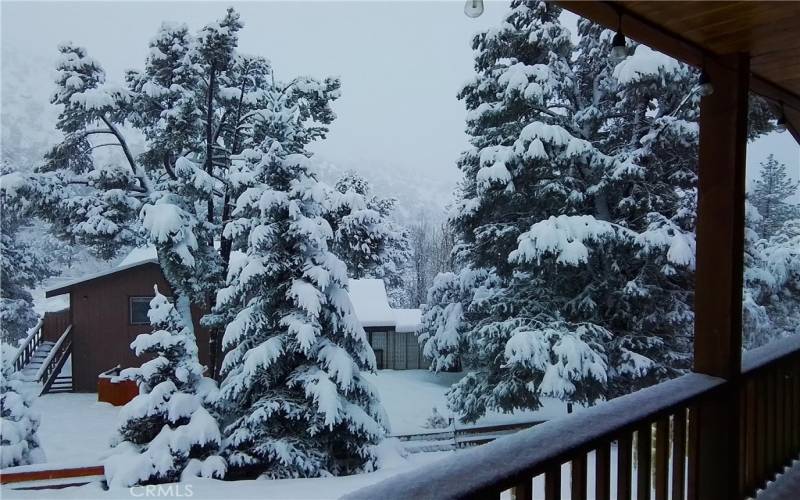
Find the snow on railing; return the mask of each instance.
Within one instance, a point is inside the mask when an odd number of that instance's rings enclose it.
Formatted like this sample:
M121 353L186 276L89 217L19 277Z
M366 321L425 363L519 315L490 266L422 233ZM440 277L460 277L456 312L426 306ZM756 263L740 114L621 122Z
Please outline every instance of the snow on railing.
M40 382L45 373L52 362L55 356L59 353L64 342L68 338L73 325L69 325L62 335L61 335L56 343L49 352L47 356L37 371L34 378L35 381Z
M800 335L795 335L774 341L767 344L743 353L742 358L742 373L745 374L755 371L771 363L776 360L800 350Z
M344 496L348 499L455 498L469 498L513 487L517 482L541 473L549 466L582 451L590 450L614 438L618 434L686 406L724 384L724 379L694 373L690 373L680 377L576 412L567 416L547 422L436 462L436 467L404 473Z
M31 329L26 337L20 345L11 363L15 371L21 370L35 350L38 345L38 340L41 339L41 330L43 326L43 318L40 318L35 327Z

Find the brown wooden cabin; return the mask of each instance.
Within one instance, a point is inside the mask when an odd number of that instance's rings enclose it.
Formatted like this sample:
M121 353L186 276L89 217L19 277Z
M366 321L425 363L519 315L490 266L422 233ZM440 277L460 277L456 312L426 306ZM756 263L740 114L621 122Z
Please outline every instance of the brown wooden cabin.
M136 357L129 345L137 335L151 331L147 315L150 300L154 297L154 283L158 286L160 293L170 295L170 289L156 261L149 260L115 268L107 272L90 276L47 291L46 298L69 293L69 322L72 326L72 367L73 389L78 392L93 392L97 391L98 375L118 365L122 367L138 366L143 360ZM208 332L198 325L202 312L194 308L192 313L198 344L200 362L207 366L209 360L208 343Z

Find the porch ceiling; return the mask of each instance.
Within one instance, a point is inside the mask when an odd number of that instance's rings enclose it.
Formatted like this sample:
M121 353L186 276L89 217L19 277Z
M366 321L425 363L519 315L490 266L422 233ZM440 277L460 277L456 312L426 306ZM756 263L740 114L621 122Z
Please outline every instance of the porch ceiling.
M793 135L800 142L800 33L800 2L720 2L634 1L602 2L564 1L558 3L568 10L616 30L620 22L625 35L690 64L701 67L706 58L739 52L749 53L751 60L751 90L772 100L777 112L782 103Z

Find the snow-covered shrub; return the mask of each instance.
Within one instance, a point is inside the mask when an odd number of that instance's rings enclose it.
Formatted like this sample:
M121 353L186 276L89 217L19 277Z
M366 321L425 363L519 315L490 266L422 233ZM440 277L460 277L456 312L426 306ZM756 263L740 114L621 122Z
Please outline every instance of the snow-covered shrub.
M154 329L153 333L140 335L130 344L137 356L150 355L154 357L137 368L127 368L120 373L119 379L137 381L141 393L120 410L118 431L114 439L115 448L105 463L107 480L110 486L128 486L172 482L195 476L222 478L225 474L226 463L218 454L222 439L218 424L205 407L216 394L216 384L203 376L203 368L199 363L188 301L182 298L175 306L156 289L148 315Z
M442 415L435 406L432 409L431 414L427 418L425 424L425 428L436 429L442 429L447 428L450 424L449 420Z
M39 442L37 431L39 424L39 416L30 409L36 390L36 386L27 386L12 369L10 362L16 349L4 343L0 343L0 406L0 468L44 462L45 456Z

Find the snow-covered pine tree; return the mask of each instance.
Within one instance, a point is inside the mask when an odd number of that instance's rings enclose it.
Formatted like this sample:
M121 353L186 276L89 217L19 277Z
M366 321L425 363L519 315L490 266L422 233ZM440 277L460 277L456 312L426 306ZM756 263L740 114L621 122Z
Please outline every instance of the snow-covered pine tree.
M458 344L467 374L449 393L450 406L465 420L475 420L490 409L539 408L542 396L553 396L568 400L592 401L603 395L607 374L607 356L603 345L611 335L603 326L569 316L553 294L555 283L579 287L585 267L586 244L602 242L623 232L617 227L589 216L550 218L557 213L578 214L583 204L581 170L597 168L606 161L563 117L575 79L570 64L572 47L568 31L559 24L560 9L551 3L514 1L501 27L476 35L474 40L476 77L458 94L468 108L467 127L473 148L464 153L458 163L465 177L460 187L461 196L453 222L460 238L455 250L456 263L479 280L467 277L439 281L443 287L455 290L461 304L455 308L441 301L439 287L434 285L426 312L425 352L444 356L433 368L453 366L453 346ZM462 327L452 328L459 310L469 319ZM552 244L535 244L537 227ZM532 271L537 264L549 273ZM528 250L544 249L538 256ZM559 248L559 242L567 243L568 248Z
M797 320L800 316L800 218L791 219L785 222L776 235L768 239L759 237L758 229L764 227L763 219L756 208L748 202L746 206L745 259L743 298L743 348L748 349L755 348L781 337L800 333Z
M474 270L466 267L457 273L451 272L439 273L434 279L427 296L423 311L422 321L425 326L417 338L423 347L423 354L431 360L431 371L454 371L462 367L469 368L479 366L480 360L476 358L481 348L472 342L479 341L479 337L471 334L475 325L487 312L481 307L490 304L494 294L503 292L500 280L496 274L483 270Z
M83 48L70 44L61 45L53 103L60 107L58 127L65 138L46 155L46 161L27 182L24 191L36 214L52 223L57 234L67 240L89 245L95 253L106 259L131 246L149 241L157 247L159 261L175 296L187 295L194 306L208 310L218 287L223 286L227 254L215 248L215 241L224 241L222 230L230 155L236 153L226 146L222 134L225 117L234 115L224 84L235 69L237 34L241 26L237 12L229 9L224 17L193 34L184 25L164 23L151 42L144 70L127 72L125 87L107 83L103 69ZM129 128L139 131L145 136L144 152L137 156L132 151ZM108 164L99 164L98 147L112 152ZM212 346L201 346L212 353L211 374L216 364L213 355L219 350ZM256 120L256 113L249 113L250 124Z
M579 23L579 40L576 66L581 74L581 85L584 109L576 115L576 121L589 132L586 137L613 160L597 171L585 188L594 207L589 209L595 217L613 222L631 232L634 241L621 241L595 255L595 273L603 277L592 282L592 301L597 308L588 315L612 331L608 397L613 397L677 375L690 366L691 352L696 189L697 123L700 95L696 91L696 71L643 45L633 45L627 57L614 65L596 54L610 54L611 32L582 19ZM606 61L605 67L598 67L598 61Z
M265 138L259 146L245 151L234 164L241 193L225 233L242 253L228 272L228 287L218 292L214 318L226 326L223 344L228 351L223 362L219 409L226 416L225 451L231 477L312 477L329 474L348 474L374 467L373 447L384 435L384 416L376 393L360 372L375 369L375 359L364 332L354 315L346 289L348 279L346 265L329 250L335 235L325 218L328 193L311 169L304 146L313 139L323 137L333 117L328 104L338 96L338 86L306 79L297 89L276 83L268 98L271 107L263 113L256 136ZM299 99L295 92L304 92L319 99Z
M767 241L763 251L767 271L773 278L773 290L767 310L778 335L783 336L800 334L800 286L800 217L786 221L776 234Z
M772 293L773 278L766 269L763 251L763 241L757 231L762 222L762 218L755 207L747 199L745 207L744 281L743 288L743 313L742 341L744 349L751 349L769 342L777 334L765 305Z
M407 231L390 218L397 200L390 198L382 198L372 195L372 188L367 180L353 171L347 171L339 178L330 194L329 209L326 217L334 233L334 241L331 249L347 266L349 276L354 279L369 278L384 279L392 306L399 307L406 305L408 301L405 293L403 272L409 259L410 247Z
M18 373L14 373L11 359L17 350L0 339L0 467L4 468L43 462L45 461L45 455L40 445L37 433L39 425L39 416L31 409L32 399L35 395L31 391L32 387L27 387L19 378Z
M231 160L253 144L260 144L267 138L284 141L284 129L271 130L268 124L275 99L280 98L281 119L307 121L334 119L328 102L339 94L339 80L330 78L321 83L303 76L279 88L265 59L236 54L237 36L242 26L237 13L230 8L222 19L207 25L194 35L183 25L163 24L150 44L144 70L127 72L125 87L108 84L101 66L84 49L71 44L62 45L53 103L61 107L58 126L65 138L47 155L46 162L20 188L38 215L53 223L60 236L89 245L95 253L107 258L131 245L153 244L175 302L208 311L228 272L231 242L223 231L230 205L250 179L247 173L236 169ZM292 130L295 145L325 136L326 129L312 124L305 128ZM130 128L143 133L146 141L142 155L134 155L128 135ZM187 313L175 318L183 323L175 327L190 342L193 326ZM211 346L198 346L210 353L209 374L215 375L217 348L213 329ZM111 148L110 163L100 165L97 148ZM150 480L161 480L167 477L155 475ZM221 328L213 319L208 324Z
M30 329L35 326L39 316L34 310L33 298L30 292L41 280L53 274L48 262L45 258L35 251L33 247L20 238L20 231L29 227L31 221L25 214L24 202L18 197L18 190L24 182L22 175L12 170L9 165L3 164L0 168L0 249L0 267L2 274L0 281L0 341L15 343L25 337Z
M156 287L148 315L154 329L152 333L139 335L131 345L137 356L153 357L137 368L127 368L120 373L120 380L135 380L141 393L123 407L120 413L114 450L105 463L106 476L110 487L121 487L178 481L193 476L222 478L225 473L225 460L218 454L222 440L217 420L203 407L216 397L216 385L214 381L203 376L203 367L199 364L194 332L186 324L191 324L189 299L185 296L179 297L177 304L172 304Z
M794 182L787 176L786 165L776 160L771 153L765 160L761 162L759 176L749 194L749 200L758 211L761 218L758 228L758 232L762 238L768 239L777 235L785 222L792 219L800 218L800 206L788 200L797 195L800 186L800 182Z
M488 277L460 295L460 308L467 313L460 327L458 345L469 373L450 393L451 405L467 419L475 419L489 409L537 408L543 395L584 403L626 392L681 372L689 365L691 338L698 95L695 91L696 72L644 46L631 46L622 61L609 60L612 33L582 19L578 25L579 44L572 46L568 32L559 24L559 7L545 2L514 1L502 27L475 36L476 76L460 93L468 109L467 125L473 147L459 161L464 176L459 207L453 221L460 238L454 255L465 269L486 271ZM446 326L448 305L435 299L441 295L435 286L426 313L425 351L444 358L433 367L449 367L453 335Z

